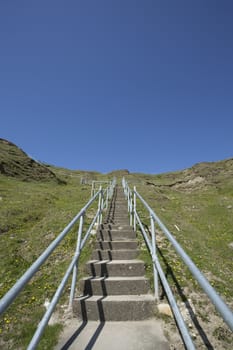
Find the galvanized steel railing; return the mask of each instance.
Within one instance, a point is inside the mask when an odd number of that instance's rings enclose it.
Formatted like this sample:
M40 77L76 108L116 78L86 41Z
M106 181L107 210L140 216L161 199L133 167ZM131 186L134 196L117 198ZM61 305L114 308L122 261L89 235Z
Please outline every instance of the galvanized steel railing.
M93 228L96 223L100 224L102 221L102 211L108 207L108 201L112 196L116 181L115 178L104 191L101 187L95 194L73 219L32 265L15 284L4 296L0 301L0 316L10 306L22 290L52 253L77 222L79 221L76 249L71 262L47 309L39 324L35 333L27 349L28 350L36 349L40 339L58 302L70 275L73 273L69 302L69 307L71 307L74 297L76 284L78 263L79 257L83 248L89 237ZM86 233L82 239L83 232L84 216L87 210L95 201L98 201L98 207L93 219L86 232Z
M135 232L137 223L138 224L145 240L152 258L153 265L154 279L155 297L158 301L158 275L166 293L175 318L187 349L189 350L196 349L189 334L188 330L175 300L175 298L170 288L164 273L159 262L156 252L156 244L155 223L160 227L166 237L171 243L176 251L201 287L207 295L223 319L233 332L233 314L229 307L225 303L201 272L193 262L159 218L143 198L136 190L135 186L132 192L129 187L124 177L122 180L123 189L128 202L128 210L130 214L130 224L133 225ZM140 201L149 213L151 226L151 239L148 235L143 225L137 210L137 199Z
M94 196L97 191L99 190L99 186L105 185L106 187L106 184L109 185L111 184L111 181L98 180L94 180L92 181L91 196ZM115 177L113 181L116 181Z

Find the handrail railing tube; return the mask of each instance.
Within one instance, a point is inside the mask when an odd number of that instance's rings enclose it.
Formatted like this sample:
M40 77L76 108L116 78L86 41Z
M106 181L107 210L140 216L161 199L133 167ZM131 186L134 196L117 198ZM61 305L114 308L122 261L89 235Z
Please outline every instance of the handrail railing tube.
M130 226L132 226L133 222L133 203L132 196L130 196Z
M80 249L81 250L82 250L87 240L88 239L92 229L93 229L93 227L97 221L99 215L99 211L98 210L92 222L89 227L89 228L81 242Z
M184 321L180 311L177 305L174 297L161 267L157 257L154 253L154 251L152 247L152 243L151 243L145 230L142 224L137 212L136 213L136 218L138 223L140 227L144 238L146 242L147 246L152 258L153 265L155 293L155 297L158 301L159 300L158 291L158 280L157 275L159 274L160 279L165 291L173 312L181 333L183 339L186 346L188 350L194 350L195 348ZM157 278L156 282L155 278Z
M81 239L83 224L83 215L81 216L80 221L78 235L76 251L75 255L68 269L51 302L47 311L44 315L40 323L39 323L37 331L35 333L27 350L31 350L35 349L43 333L44 329L48 323L50 318L59 299L61 295L69 276L73 269L73 274L71 290L70 295L69 307L71 307L73 300L75 292L76 283L77 277L78 261L81 251L85 244L90 234L92 229L100 214L103 209L103 201L101 198L101 205L96 214L86 234L82 241ZM102 199L103 192L100 188L101 196Z
M106 200L104 206L105 209L107 209L108 202L109 198L110 189L108 188L107 187Z
M152 260L154 261L156 258L156 245L155 228L154 221L152 215L151 217L151 229L152 247ZM155 297L158 302L159 299L159 295L158 278L158 273L155 264L153 264L153 269L154 283L154 287Z
M180 245L165 226L154 212L150 207L150 212L154 219L163 231L166 236L173 246L176 251L189 269L192 274L198 282L201 287L205 292L213 304L224 320L228 325L233 332L233 313L215 290L194 263L189 256L188 256Z
M182 259L190 271L201 287L207 295L223 319L233 332L233 313L216 291L210 284L203 274L201 272L179 244L166 227L151 208L137 191L134 191L136 195L144 205L149 212L162 230L167 238L172 244L174 248L178 254ZM123 183L124 186L128 186L125 180Z
M102 223L101 222L101 201L102 193L102 189L101 186L99 191L98 206L98 213L99 211L98 224Z
M62 280L62 281L56 291L46 312L38 325L37 329L32 338L27 350L34 350L39 342L40 339L46 326L47 325L52 314L61 295L68 279L75 265L76 264L80 254L80 251L78 254L74 256Z
M77 238L76 250L71 262L63 277L63 278L56 291L47 310L38 325L36 332L35 332L27 349L29 350L36 349L37 345L50 318L57 304L66 284L69 277L73 270L73 275L71 288L69 305L71 305L74 297L77 275L78 263L79 257L84 246L91 233L93 227L97 221L101 221L102 212L106 203L106 209L109 204L104 202L105 194L107 199L111 199L116 181L115 178L104 191L101 189L96 193L57 237L21 277L9 291L5 295L0 301L0 314L4 312L7 308L14 300L27 283L34 275L70 230L79 219L80 220ZM85 212L96 199L98 196L98 208L94 217L83 239L82 238L83 225Z
M102 223L102 216L103 218L102 212L104 209L104 200L103 191L101 194L101 212L100 223Z
M151 255L152 255L152 245L148 237L142 224L137 212L135 212L136 218L141 230L146 241L147 246Z
M76 253L64 277L55 294L50 304L46 313L45 313L38 326L39 330L37 330L32 339L27 350L31 350L35 349L43 333L44 328L45 328L48 323L51 316L56 306L64 288L67 281L72 271L76 268L76 274L77 272L78 266L77 266L80 254L86 242L95 223L98 217L99 212L97 212L86 234L83 239L82 241L81 238L81 234L82 232L80 228L82 225L80 222L79 230L79 234ZM72 279L72 284L70 296L70 302L72 303L73 301L76 282L76 281L77 276L74 283ZM74 284L75 282L73 291L72 292L73 282ZM69 302L69 306L70 308L70 304Z
M182 337L187 349L190 350L194 350L196 349L194 345L191 337L188 330L180 311L178 307L175 299L168 283L157 257L156 256L154 262L153 260L153 265L156 265L156 268L159 274L159 276L167 296L168 300L177 323L179 329L181 333Z
M128 212L130 212L130 193L128 190L126 194L127 196L128 208Z
M136 218L135 214L136 210L136 195L134 191L133 206L134 210L134 214L133 223L134 221L133 228L135 232L136 230ZM134 185L134 190L135 192L136 188Z
M25 273L21 277L8 292L4 295L0 301L0 315L7 309L21 291L27 283L34 275L40 267L47 259L62 240L67 234L74 225L79 219L80 217L88 208L93 202L99 194L99 190L80 211L64 229L54 240L48 247L37 259Z
M73 298L74 298L76 282L77 278L77 264L75 264L73 269L73 273L71 287L69 303L69 308L73 307L72 306ZM80 218L78 233L77 243L76 250L76 254L79 254L80 252L81 238L83 226L84 221L84 217L83 214Z

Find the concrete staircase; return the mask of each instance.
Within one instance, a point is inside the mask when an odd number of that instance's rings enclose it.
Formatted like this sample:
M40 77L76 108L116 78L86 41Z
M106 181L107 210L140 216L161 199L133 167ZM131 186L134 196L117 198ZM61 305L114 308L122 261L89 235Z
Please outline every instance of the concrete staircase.
M73 310L75 315L84 321L123 321L144 320L152 318L155 313L155 301L153 296L150 291L149 282L145 275L144 264L142 260L137 259L139 253L137 245L136 234L129 225L129 220L127 210L127 204L122 189L116 188L106 216L98 231L95 249L92 256L92 260L87 263L88 276L81 281L83 296L74 299Z

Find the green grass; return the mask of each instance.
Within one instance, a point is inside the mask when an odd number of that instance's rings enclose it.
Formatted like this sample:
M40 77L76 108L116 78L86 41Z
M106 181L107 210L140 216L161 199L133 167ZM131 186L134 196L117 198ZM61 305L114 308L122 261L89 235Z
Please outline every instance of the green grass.
M233 161L226 161L214 164L209 163L197 165L183 172L156 175L142 174L124 174L131 187L136 184L138 190L163 221L195 263L206 275L211 283L227 302L232 302L233 292L232 286L233 276L232 248L228 245L233 241L232 229L233 225ZM0 298L10 288L79 211L90 197L91 180L109 180L112 175L102 175L96 172L71 171L50 166L51 170L61 181L25 181L21 178L7 177L0 174L0 269L1 273L0 288ZM0 349L25 349L29 342L39 321L45 310L43 305L46 298L51 299L70 261L76 245L77 226L75 227L38 272L0 320ZM167 273L169 282L178 299L184 299L184 293L181 297L179 290L200 293L199 288L191 275L167 240L163 239L159 244L161 263ZM38 349L50 349L56 343L62 324L48 326ZM150 258L142 239L140 238L142 251L141 256L146 264L147 275L153 287L152 268ZM91 254L92 244L91 239L80 258L79 278L84 275L83 266ZM62 312L61 306L68 303L69 283L56 310ZM150 225L148 214L138 203L138 209L146 225ZM214 331L217 338L226 339L226 331L219 326ZM205 309L202 301L197 301L199 317L205 318ZM85 229L90 222L96 207L92 207L85 219ZM203 177L203 182L190 184L197 177ZM89 184L80 184L81 176ZM119 183L122 172L116 173ZM173 226L178 225L180 232Z
M216 163L199 164L190 169L180 172L157 175L133 174L128 175L127 179L131 188L136 185L139 192L164 223L193 261L204 274L212 285L225 301L232 309L233 288L232 290L233 281L232 270L233 272L232 248L230 244L233 240L233 159ZM215 344L214 348L230 350L233 339L233 335L226 324L222 320L181 259L176 253L170 242L166 238L157 225L156 226L158 237L158 255L167 279L176 299L180 302L186 302L190 296L196 308L196 316L211 342ZM145 263L147 276L153 290L153 270L150 256L141 238L141 256ZM137 200L137 209L145 226L150 226L150 219L148 213ZM197 338L197 348L205 348ZM165 297L160 288L160 298ZM138 229L138 236L142 235ZM171 321L171 330L173 325Z
M160 218L198 267L204 274L211 284L226 302L232 307L233 289L233 272L232 248L230 244L233 240L233 160L214 164L198 165L186 171L159 175L131 174L127 178L131 188L136 184L138 191ZM198 317L208 324L211 318L210 314L206 315L207 306L212 303L203 296L203 292L177 253L156 224L158 235L158 253L160 261L172 290L175 294L176 299L180 301L186 301L192 293L196 295L193 301L197 310ZM233 337L229 332L228 327L219 321L218 325L212 324L211 336L220 341L224 349L231 349L228 344L233 341ZM145 261L147 273L153 289L153 273L151 259L142 242L141 258ZM150 219L148 213L137 200L137 209L140 214L145 225L150 226ZM195 183L195 177L203 177L203 181ZM211 313L217 314L213 308L209 307ZM175 225L180 229L178 231Z
M217 291L226 299L231 301L233 294L232 284L233 280L232 271L233 271L232 250L229 245L233 240L233 217L232 213L233 209L233 179L227 172L225 178L223 170L206 183L204 187L194 186L187 189L180 188L167 187L168 181L172 180L173 185L182 180L186 181L183 173L178 173L164 174L164 180L162 175L154 176L137 176L137 189L162 220L168 228L175 236L178 241L200 269L209 276L212 284L216 287ZM176 265L182 265L168 242L163 242L162 250L166 256L170 256L169 263L177 269ZM138 202L137 208L143 217L144 224L150 225L148 214ZM183 268L180 267L180 278L183 279ZM153 185L146 185L147 181L153 184L159 184L159 188ZM133 174L129 179L133 185L134 181ZM196 176L203 176L203 172L196 174ZM207 173L205 168L204 174L209 179ZM180 231L175 228L176 224Z
M0 201L1 206L0 215L0 269L1 273L0 292L0 298L4 295L56 237L87 202L90 198L91 186L87 184L80 184L81 172L74 172L53 168L53 172L62 173L60 177L65 180L67 184L60 184L51 181L47 182L26 182L16 178L0 175ZM16 299L0 320L0 333L1 337L0 344L1 349L25 349L33 334L45 310L44 303L47 297L50 301L75 252L78 223L69 233L63 241ZM51 349L56 342L62 325L48 326L38 349ZM92 250L92 238L84 249L80 257L80 277L83 273L83 265L90 255ZM97 207L97 202L88 211L84 223L84 233L91 221ZM68 302L70 284L68 284L57 308L57 312L61 312L61 305ZM95 178L105 178L95 174ZM69 176L73 173L77 176ZM93 174L89 174L90 179Z

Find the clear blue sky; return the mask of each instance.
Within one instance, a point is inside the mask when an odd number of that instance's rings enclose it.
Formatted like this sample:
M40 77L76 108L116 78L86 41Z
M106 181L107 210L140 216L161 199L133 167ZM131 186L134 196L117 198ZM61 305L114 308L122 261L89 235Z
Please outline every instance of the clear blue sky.
M73 169L96 170L103 172L125 168L133 172L158 173L186 168L197 162L225 159L233 156L233 0L143 0L139 1L125 0L36 0L0 0L0 136L15 143L34 158L48 163Z

